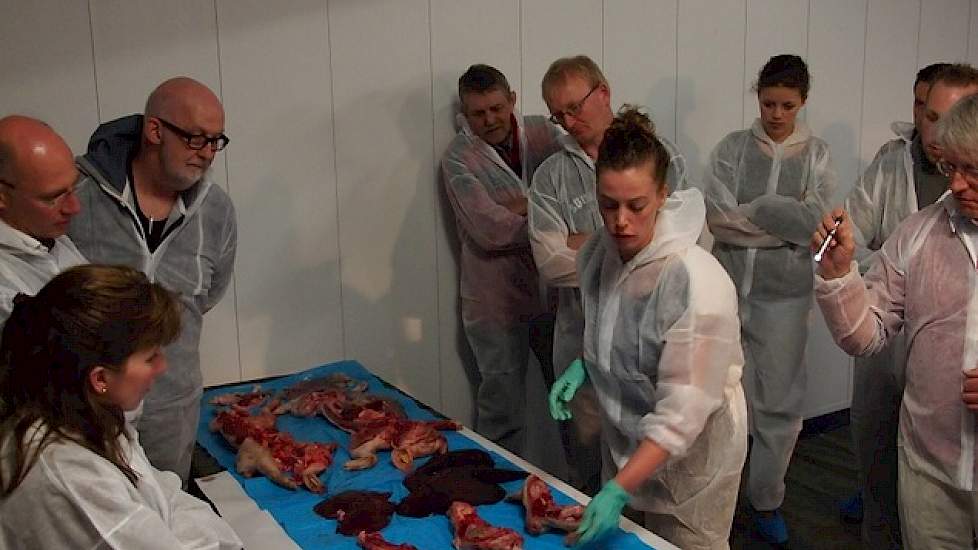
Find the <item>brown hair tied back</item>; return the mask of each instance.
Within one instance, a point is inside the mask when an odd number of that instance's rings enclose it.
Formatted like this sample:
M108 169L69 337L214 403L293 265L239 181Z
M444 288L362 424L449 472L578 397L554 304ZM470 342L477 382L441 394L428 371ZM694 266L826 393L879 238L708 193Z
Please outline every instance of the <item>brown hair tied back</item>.
M654 182L658 186L665 185L670 155L656 135L655 126L651 119L636 106L625 104L619 111L606 131L599 149L596 170L598 174L606 170L618 171L650 164Z

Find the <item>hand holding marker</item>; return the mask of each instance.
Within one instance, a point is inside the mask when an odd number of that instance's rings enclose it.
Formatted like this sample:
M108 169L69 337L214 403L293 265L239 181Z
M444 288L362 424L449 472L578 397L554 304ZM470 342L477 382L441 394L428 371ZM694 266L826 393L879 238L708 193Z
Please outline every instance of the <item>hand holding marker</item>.
M813 258L815 262L821 262L822 258L830 243L834 238L837 231L842 221L841 217L836 219L833 228L828 234L817 251Z

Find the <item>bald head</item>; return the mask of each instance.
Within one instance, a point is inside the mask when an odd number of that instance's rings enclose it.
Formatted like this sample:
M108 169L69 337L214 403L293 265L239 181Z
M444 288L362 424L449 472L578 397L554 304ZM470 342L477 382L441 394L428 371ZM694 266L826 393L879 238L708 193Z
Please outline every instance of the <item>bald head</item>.
M15 115L0 119L0 218L16 229L39 239L48 239L63 235L72 216L78 212L78 202L72 193L78 175L71 150L62 138L47 124L29 117Z
M146 117L155 117L167 119L176 118L189 109L203 109L223 112L223 108L219 99L207 86L191 78L182 76L169 79L160 84L148 97L144 113Z

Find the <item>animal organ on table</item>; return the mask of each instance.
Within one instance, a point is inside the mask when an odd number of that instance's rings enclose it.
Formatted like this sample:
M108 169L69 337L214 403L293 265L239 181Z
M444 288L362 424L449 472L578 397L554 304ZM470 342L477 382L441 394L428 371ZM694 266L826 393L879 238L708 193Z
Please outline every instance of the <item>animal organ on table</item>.
M270 395L267 391L262 391L260 385L255 385L250 392L229 393L217 396L210 400L210 404L222 406L238 406L248 409L261 403Z
M432 514L445 514L453 501L460 501L475 505L496 503L505 498L505 490L497 484L526 477L527 472L496 469L490 455L483 450L469 449L450 452L435 456L413 473L405 477L404 484L410 492L398 505L398 514L411 517L425 517Z
M478 515L474 507L464 502L453 502L449 508L448 515L455 534L453 541L455 548L459 550L469 549L474 550L522 550L523 539L514 529L496 527L489 524Z
M522 490L508 498L522 502L525 510L525 530L532 535L539 535L551 527L568 533L564 543L569 546L576 543L578 537L576 531L581 522L585 507L579 504L562 506L556 504L549 488L544 481L535 475L530 475L525 481Z
M236 468L241 475L249 477L259 472L281 486L295 490L300 482L309 490L318 494L326 489L317 475L327 469L332 462L336 443L298 442L289 434L275 429L276 416L266 409L254 416L244 407L235 406L218 412L209 427L213 431L219 431L237 451Z
M349 536L354 536L363 531L372 532L381 530L388 525L395 510L394 506L389 500L391 493L384 493L369 491L350 490L340 493L316 505L313 511L324 517L338 520L337 532Z

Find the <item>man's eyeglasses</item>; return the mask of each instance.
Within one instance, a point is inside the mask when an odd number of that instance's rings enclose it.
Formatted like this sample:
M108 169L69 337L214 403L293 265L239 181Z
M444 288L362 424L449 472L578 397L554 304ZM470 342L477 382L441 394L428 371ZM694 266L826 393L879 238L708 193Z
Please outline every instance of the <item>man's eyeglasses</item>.
M949 178L953 177L954 173L959 173L967 181L972 184L978 184L978 168L958 166L943 160L937 161L937 167L941 174Z
M76 184L72 184L70 188L63 191L51 197L29 197L41 203L45 207L53 209L60 208L68 198L75 195L76 191ZM14 190L18 188L6 180L0 179L0 185L4 185Z
M559 125L564 125L566 117L569 116L576 118L580 115L584 104L593 93L596 90L602 85L598 83L579 101L568 106L565 110L554 113L548 119L553 123Z
M195 150L200 150L209 144L212 151L216 152L221 151L226 148L230 141L226 135L222 134L212 137L201 134L193 134L159 117L155 117L163 126L179 136L184 140L189 148Z

